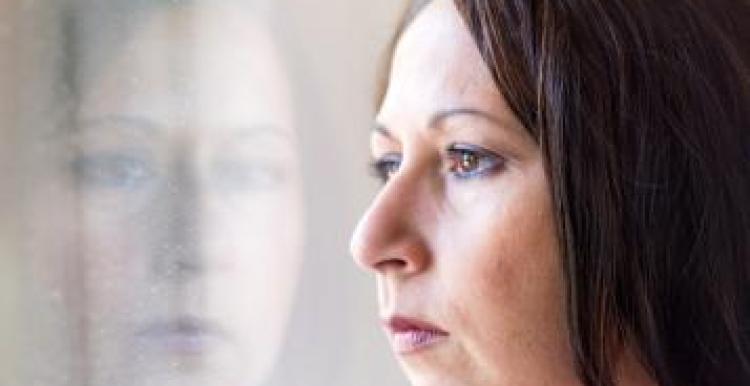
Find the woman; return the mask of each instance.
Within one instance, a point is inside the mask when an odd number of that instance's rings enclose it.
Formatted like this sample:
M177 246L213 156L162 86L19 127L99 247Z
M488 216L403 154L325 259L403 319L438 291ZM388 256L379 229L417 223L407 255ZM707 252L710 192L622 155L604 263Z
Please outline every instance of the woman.
M376 273L381 318L402 367L414 385L749 385L750 377L750 210L746 204L750 192L750 7L746 2L648 1L528 1L436 0L412 4L399 29L371 143L375 170L385 184L355 230L351 248L357 264Z
M39 286L42 300L33 304L40 310L65 308L55 320L62 324L60 337L48 340L70 345L70 351L50 349L54 344L29 345L52 364L63 363L72 370L60 370L46 378L35 372L25 384L148 386L264 385L269 381L283 344L302 258L303 216L302 183L289 75L272 31L258 12L246 5L230 3L109 3L81 2L65 29L69 59L66 76L69 88L69 121L44 132L41 126L27 132L24 170L28 175L28 195L23 202L25 255L32 272L30 286ZM29 328L34 338L42 339L49 328Z

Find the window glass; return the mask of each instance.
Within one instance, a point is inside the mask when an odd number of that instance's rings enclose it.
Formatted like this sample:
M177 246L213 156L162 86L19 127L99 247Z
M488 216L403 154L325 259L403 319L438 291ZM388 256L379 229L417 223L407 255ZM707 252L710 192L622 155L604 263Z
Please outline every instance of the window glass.
M356 271L347 254L349 230L375 184L362 181L368 124L371 115L370 96L379 49L385 44L398 4L366 4L268 1L88 0L47 1L5 0L0 3L0 131L0 301L0 373L0 385L100 386L237 385L405 385L379 334L369 279Z

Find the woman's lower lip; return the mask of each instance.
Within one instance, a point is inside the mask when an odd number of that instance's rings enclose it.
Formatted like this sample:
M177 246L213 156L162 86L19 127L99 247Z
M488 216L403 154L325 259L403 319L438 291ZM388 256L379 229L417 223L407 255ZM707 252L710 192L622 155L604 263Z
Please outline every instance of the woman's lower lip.
M447 338L447 335L441 332L425 330L408 330L404 331L392 332L391 337L391 342L395 352L401 355L415 353L430 348L443 341Z
M150 339L151 343L160 349L170 353L182 355L198 355L205 354L218 344L219 340L216 336L209 334L196 334L174 333L168 333L163 335L153 336Z
M176 354L187 355L198 355L205 354L222 342L224 337L219 329L214 326L207 323L196 320L188 319L179 319L175 321L163 323L155 323L140 331L137 335L143 343L161 350Z

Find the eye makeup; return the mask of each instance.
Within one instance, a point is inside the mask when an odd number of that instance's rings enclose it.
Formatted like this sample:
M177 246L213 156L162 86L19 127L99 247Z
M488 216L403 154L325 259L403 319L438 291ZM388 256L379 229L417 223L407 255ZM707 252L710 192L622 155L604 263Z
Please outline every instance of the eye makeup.
M371 161L370 170L371 168L371 174L380 180L384 184L397 172L402 161L402 156L400 153L392 152L386 154Z
M476 145L465 143L453 143L446 148L447 156L447 171L457 179L470 179L486 177L503 170L507 164L505 158L492 151Z

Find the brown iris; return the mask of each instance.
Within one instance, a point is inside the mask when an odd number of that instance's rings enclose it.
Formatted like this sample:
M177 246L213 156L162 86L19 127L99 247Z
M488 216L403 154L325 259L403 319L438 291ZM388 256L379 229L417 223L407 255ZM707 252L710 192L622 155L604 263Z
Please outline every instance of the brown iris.
M477 156L472 153L465 152L461 154L458 166L459 172L470 172L476 169L478 165L479 161Z

